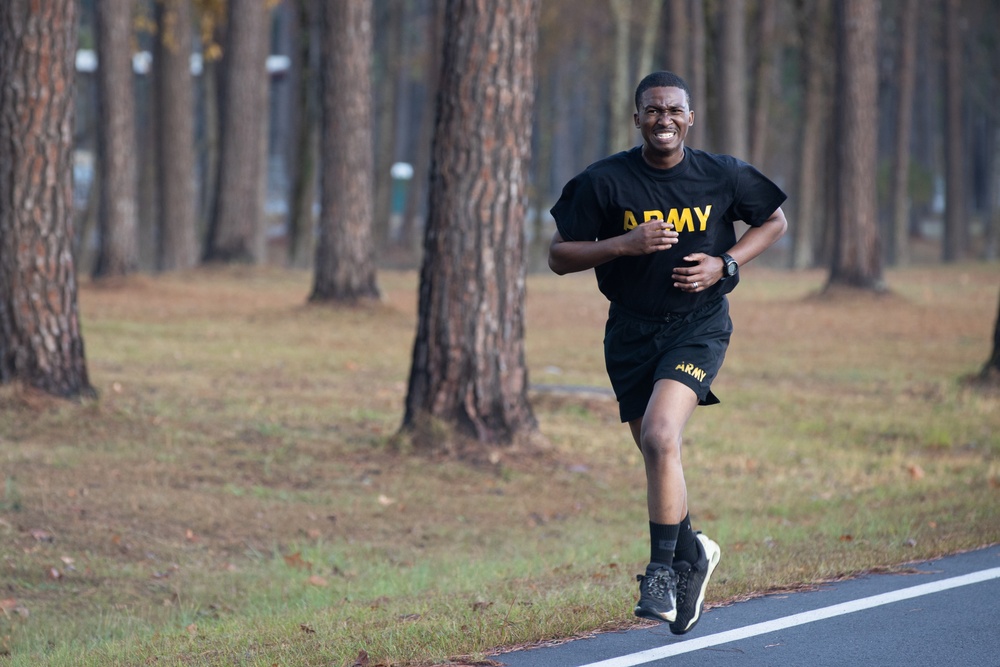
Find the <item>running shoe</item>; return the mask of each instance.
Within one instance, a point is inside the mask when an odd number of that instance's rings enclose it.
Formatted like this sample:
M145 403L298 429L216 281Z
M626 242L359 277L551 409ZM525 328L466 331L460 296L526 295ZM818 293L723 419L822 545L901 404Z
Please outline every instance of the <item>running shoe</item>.
M673 567L677 580L676 606L677 610L676 616L669 626L673 634L684 634L691 630L699 620L701 614L708 582L721 558L721 550L718 544L699 532L695 537L699 555L698 561L693 564L675 560Z
M670 623L675 620L677 613L676 602L677 576L670 567L661 567L650 573L647 569L647 575L636 575L639 582L640 598L634 610L636 616L653 620Z

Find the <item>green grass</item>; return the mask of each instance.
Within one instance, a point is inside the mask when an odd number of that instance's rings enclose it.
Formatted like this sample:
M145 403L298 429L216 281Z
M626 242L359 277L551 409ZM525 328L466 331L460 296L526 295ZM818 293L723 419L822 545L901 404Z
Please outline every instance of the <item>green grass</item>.
M380 276L387 302L370 308L307 308L308 274L243 268L137 280L121 289L82 288L81 300L88 364L101 399L69 404L9 386L0 392L0 665L352 665L363 650L373 665L433 665L456 659L481 660L506 647L629 626L637 573L648 554L641 459L612 401L599 395L531 392L532 403L549 446L543 452L504 451L494 466L398 453L391 445L401 420L416 314L416 275L389 271ZM902 569L910 562L1000 542L1000 396L971 389L959 381L986 360L995 314L982 304L996 304L996 269L985 264L890 272L891 298L817 299L822 273L779 273L750 266L732 302L736 334L716 388L723 405L696 411L685 440L685 466L694 523L722 545L723 559L707 598L715 605L865 572ZM529 279L527 356L533 383L607 388L600 345L606 309L589 275Z

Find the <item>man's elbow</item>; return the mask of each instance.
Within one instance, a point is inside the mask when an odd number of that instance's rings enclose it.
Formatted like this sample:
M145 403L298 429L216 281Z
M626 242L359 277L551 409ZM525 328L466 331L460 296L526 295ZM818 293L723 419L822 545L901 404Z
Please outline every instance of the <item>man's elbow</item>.
M570 272L566 266L562 263L550 252L548 259L548 265L551 271L558 275L565 275Z
M780 207L768 221L772 226L772 233L775 240L781 238L786 232L788 228L788 224L784 214Z

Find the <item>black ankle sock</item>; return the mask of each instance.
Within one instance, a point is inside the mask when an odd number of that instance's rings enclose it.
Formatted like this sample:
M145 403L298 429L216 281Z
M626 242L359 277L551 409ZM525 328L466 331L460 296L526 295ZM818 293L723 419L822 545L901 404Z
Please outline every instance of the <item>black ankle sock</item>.
M696 542L696 533L693 531L690 520L690 515L688 514L679 525L674 558L676 560L682 560L692 564L697 561L699 554Z
M650 557L651 565L670 566L673 561L678 538L679 524L659 524L649 521L651 546Z

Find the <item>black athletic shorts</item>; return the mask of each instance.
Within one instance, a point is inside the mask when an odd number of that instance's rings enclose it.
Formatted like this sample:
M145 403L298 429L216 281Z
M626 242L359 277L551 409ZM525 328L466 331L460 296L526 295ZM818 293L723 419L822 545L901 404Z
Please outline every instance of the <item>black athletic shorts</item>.
M622 423L643 417L657 379L674 379L688 386L698 395L700 405L718 404L719 400L711 391L710 387L722 365L732 332L732 325L727 297L723 296L693 312L659 317L649 317L630 312L615 304L611 305L604 338L606 368L618 401Z

